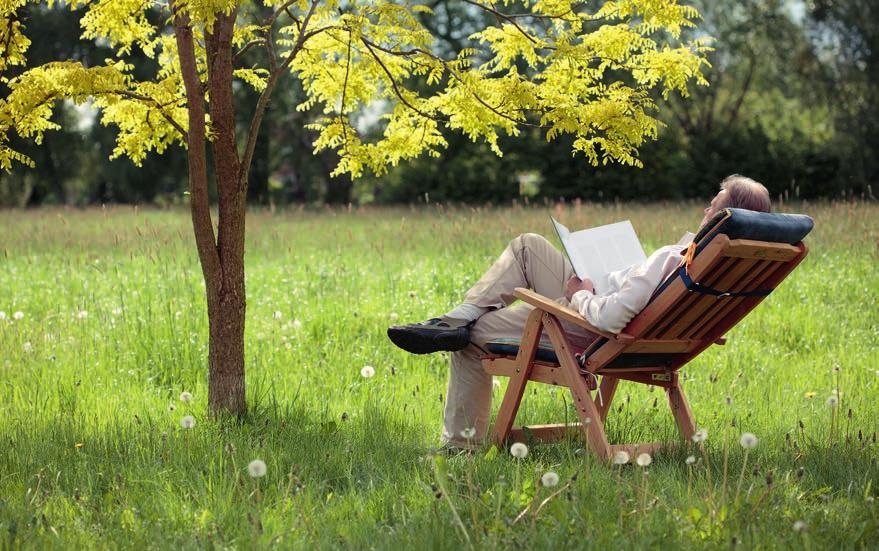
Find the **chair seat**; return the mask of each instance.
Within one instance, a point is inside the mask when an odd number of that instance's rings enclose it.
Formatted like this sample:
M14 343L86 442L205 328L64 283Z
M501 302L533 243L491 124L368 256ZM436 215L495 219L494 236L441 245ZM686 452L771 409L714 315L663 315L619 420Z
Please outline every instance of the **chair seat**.
M668 367L684 354L678 353L657 353L632 353L622 354L610 362L605 369L626 369L648 367ZM507 356L517 356L520 344L520 339L512 338L502 338L491 341L486 344L486 349L493 354ZM538 346L538 350L536 354L536 359L543 362L559 364L557 355L551 343L541 341Z

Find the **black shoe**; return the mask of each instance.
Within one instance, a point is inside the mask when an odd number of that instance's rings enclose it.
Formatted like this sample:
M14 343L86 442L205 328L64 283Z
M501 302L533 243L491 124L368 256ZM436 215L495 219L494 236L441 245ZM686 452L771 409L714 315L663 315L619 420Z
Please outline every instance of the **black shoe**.
M389 327L387 331L388 336L393 343L400 348L414 354L423 354L441 351L457 351L466 347L470 342L470 324L457 327L453 327L438 318L434 318L421 323Z

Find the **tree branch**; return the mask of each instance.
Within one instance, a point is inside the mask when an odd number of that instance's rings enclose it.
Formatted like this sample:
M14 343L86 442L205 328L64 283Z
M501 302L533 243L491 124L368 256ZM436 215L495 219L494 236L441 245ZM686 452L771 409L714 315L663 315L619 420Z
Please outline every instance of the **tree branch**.
M222 276L217 247L209 206L206 163L205 96L198 76L190 18L188 14L176 6L176 1L172 0L171 9L180 65L186 93L189 117L189 131L187 135L190 189L190 206L197 248L205 280L208 299L212 301L222 286Z

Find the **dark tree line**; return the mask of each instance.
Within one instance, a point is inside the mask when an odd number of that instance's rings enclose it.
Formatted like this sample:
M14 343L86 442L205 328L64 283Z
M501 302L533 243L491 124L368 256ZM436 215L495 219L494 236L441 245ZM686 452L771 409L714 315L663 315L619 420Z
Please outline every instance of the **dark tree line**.
M657 98L664 127L658 140L641 148L644 169L616 166L591 167L582 156L572 157L570 145L563 140L547 143L538 131L502 142L503 158L457 134L449 134L449 150L439 159L424 158L379 177L367 177L357 182L330 175L338 160L331 154L311 154L312 135L302 127L317 114L294 109L304 96L298 88L279 91L267 113L250 174L250 202L257 204L378 202L405 203L425 201L504 202L527 194L535 200L565 198L645 200L708 196L724 176L737 171L763 181L773 193L805 197L873 196L879 175L879 11L874 0L746 0L715 3L702 0L695 3L705 17L697 32L715 37L708 76L711 86L693 89L690 98ZM186 187L185 153L177 148L147 159L141 169L124 159L106 160L113 148L114 132L82 115L88 111L66 106L56 117L80 120L79 129L50 132L41 146L23 146L38 167L0 176L0 205L87 204L118 202L182 204ZM106 53L95 43L76 40L81 30L63 9L32 8L26 23L34 35L47 38L33 43L28 59L35 64L65 56L99 63ZM434 32L444 40L436 46L460 48L485 15L453 0L434 0ZM131 62L147 67L152 61L134 53ZM242 125L253 114L238 113ZM255 94L244 86L236 94ZM261 55L257 48L245 55Z

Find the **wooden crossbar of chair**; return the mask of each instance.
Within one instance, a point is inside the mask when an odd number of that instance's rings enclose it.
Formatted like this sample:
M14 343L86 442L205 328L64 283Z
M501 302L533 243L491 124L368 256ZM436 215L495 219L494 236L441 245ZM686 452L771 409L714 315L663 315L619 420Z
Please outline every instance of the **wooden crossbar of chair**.
M681 437L688 440L696 430L696 423L678 377L678 370L711 345L726 343L723 335L762 301L764 296L716 296L689 291L681 278L676 278L660 293L617 335L595 328L577 312L530 290L521 288L514 291L516 297L535 306L528 318L516 357L488 354L482 358L483 368L492 375L509 377L510 381L499 409L491 437L494 443L502 446L508 441L555 441L575 432L582 434L589 448L602 460L610 460L617 451L626 451L632 459L640 452L653 453L662 447L663 443L609 444L604 426L620 381L657 386L665 390L669 406ZM739 293L776 288L809 252L803 242L793 245L739 239L731 240L722 234L714 237L693 260L687 271L692 280L713 288ZM538 425L527 427L513 427L528 381L564 387L570 389L579 423ZM601 337L578 358L561 322L570 322ZM538 345L544 332L550 338L558 362L536 361ZM647 354L647 361L627 366L627 359Z

